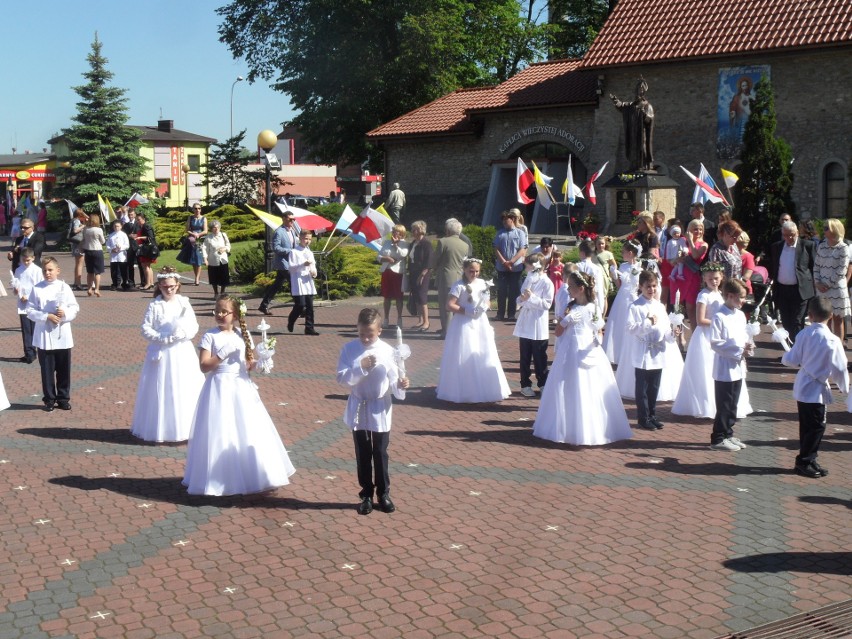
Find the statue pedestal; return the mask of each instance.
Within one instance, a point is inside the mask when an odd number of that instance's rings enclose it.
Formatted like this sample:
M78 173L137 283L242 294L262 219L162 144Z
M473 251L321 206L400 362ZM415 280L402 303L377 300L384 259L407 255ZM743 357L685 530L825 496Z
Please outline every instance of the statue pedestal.
M678 184L668 176L660 175L655 172L619 173L601 186L605 190L606 224L607 233L617 236L632 233L633 212L646 210L652 213L657 210L663 211L668 219L676 216L676 191Z

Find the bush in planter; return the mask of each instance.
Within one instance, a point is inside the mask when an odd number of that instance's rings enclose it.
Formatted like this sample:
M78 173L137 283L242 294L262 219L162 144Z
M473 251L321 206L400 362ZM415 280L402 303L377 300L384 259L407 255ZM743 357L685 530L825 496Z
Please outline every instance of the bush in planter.
M477 225L468 225L463 228L463 233L470 239L473 246L474 257L482 260L480 275L481 279L488 280L493 278L495 271L495 263L493 243L497 230L494 226L488 226L484 227Z

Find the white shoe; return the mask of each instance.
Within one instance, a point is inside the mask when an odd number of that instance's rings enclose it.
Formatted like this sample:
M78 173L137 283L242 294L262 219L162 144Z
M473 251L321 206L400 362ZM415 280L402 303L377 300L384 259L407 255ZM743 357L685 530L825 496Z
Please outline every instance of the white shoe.
M711 448L715 450L736 451L740 451L740 447L731 441L731 439L724 439L723 441L716 444L711 445Z
M740 448L743 449L747 448L747 445L745 444L737 438L735 437L731 437L727 439Z
M535 397L536 395L535 391L530 387L523 387L520 392L524 396L530 398Z

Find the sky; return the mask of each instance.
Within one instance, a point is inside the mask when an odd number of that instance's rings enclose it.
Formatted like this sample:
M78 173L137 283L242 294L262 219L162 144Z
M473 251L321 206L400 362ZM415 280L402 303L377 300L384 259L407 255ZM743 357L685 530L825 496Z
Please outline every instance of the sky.
M173 120L175 128L223 141L230 136L231 87L238 76L247 76L247 67L243 60L234 60L226 46L218 40L218 27L222 18L214 11L228 0L98 0L41 0L37 2L10 2L3 5L5 76L15 80L0 102L0 155L29 151L37 153L48 147L47 139L72 125L79 97L71 88L86 83L81 75L89 69L88 56L97 31L108 70L114 74L110 86L124 89L129 124L155 126L159 119ZM286 95L273 91L266 83L242 81L233 87L233 133L246 129L245 146L255 149L257 133L268 128L279 134L282 123L295 116Z

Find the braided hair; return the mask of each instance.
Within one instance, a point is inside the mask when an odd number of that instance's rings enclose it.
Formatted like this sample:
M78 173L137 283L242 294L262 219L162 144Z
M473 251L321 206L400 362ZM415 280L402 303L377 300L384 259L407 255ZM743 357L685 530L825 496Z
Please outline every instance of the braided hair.
M573 271L568 274L567 279L576 286L582 288L586 297L585 303L590 303L595 301L595 293L594 289L595 285L594 277L586 273L579 271Z
M242 337L245 344L245 358L248 366L254 361L254 354L250 336L245 319L245 305L243 301L237 297L227 294L218 296L217 301L223 301L229 304L233 313L239 318L239 325Z

